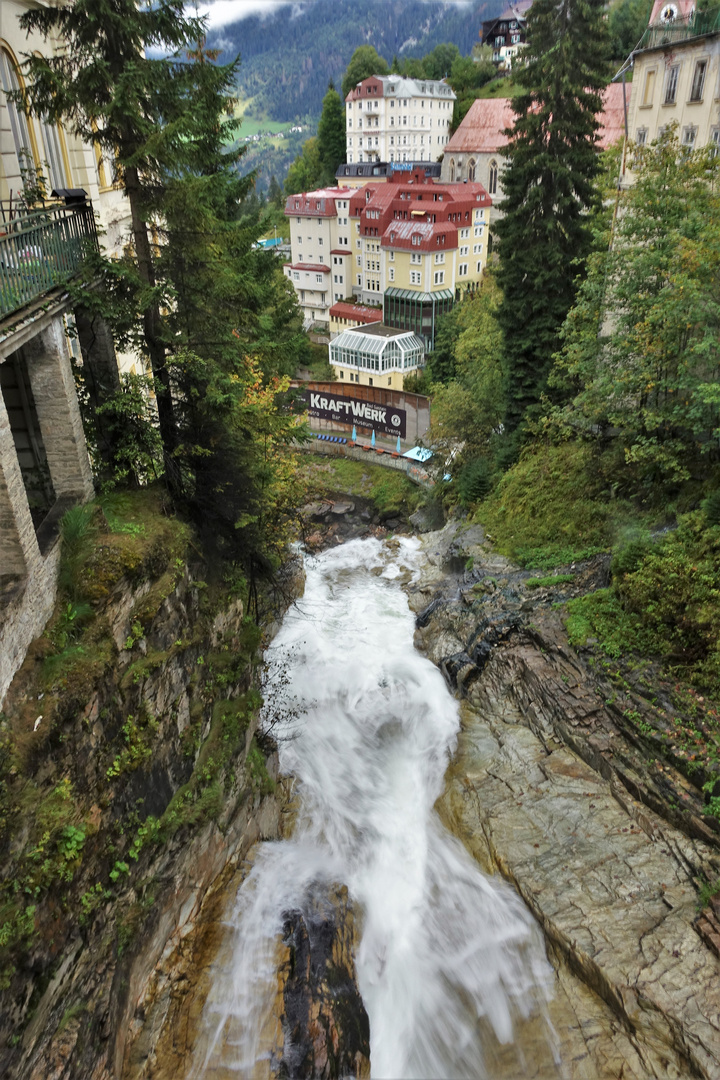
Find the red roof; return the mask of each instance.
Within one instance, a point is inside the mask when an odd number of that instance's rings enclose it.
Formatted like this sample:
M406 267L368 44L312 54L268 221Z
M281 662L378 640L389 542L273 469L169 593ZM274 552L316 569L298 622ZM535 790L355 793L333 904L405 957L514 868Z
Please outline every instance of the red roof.
M353 254L350 249L331 249L330 254L333 255L341 255L345 256Z
M599 118L601 126L599 132L599 147L605 149L613 145L625 134L625 123L623 97L623 88L621 83L610 83L603 92L603 111ZM632 84L626 84L626 91L627 105L629 108Z
M458 225L451 222L439 222L409 221L392 221L389 225L382 238L382 247L386 248L427 251L436 249L447 250L457 247L458 242L457 233ZM445 242L438 245L437 238L443 234L446 238ZM413 243L413 236L420 237L419 243Z
M513 128L515 120L511 99L478 99L474 101L465 117L443 150L446 157L463 153L495 153L508 144L508 137L503 133L505 128ZM598 146L603 149L613 144L624 132L622 85L614 82L602 92L604 107L603 112L597 116L600 124ZM631 84L625 87L629 106Z
M349 198L353 193L355 189L333 187L291 195L286 199L285 216L293 216L332 217L336 216L336 209L335 200Z
M303 270L315 272L330 273L330 268L322 264L315 264L300 262L301 263L283 264L293 270Z
M382 321L382 310L370 308L365 306L342 302L338 302L331 307L329 313L332 318L347 318L365 324Z

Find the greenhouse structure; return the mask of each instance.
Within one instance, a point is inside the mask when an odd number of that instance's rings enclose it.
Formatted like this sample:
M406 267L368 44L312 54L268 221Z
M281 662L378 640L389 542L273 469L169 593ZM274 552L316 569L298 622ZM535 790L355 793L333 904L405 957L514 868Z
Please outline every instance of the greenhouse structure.
M338 335L329 345L330 363L334 369L336 378L364 385L402 389L405 376L416 373L424 366L425 350L423 339L413 332L398 330L379 323L373 323L357 328L349 328Z

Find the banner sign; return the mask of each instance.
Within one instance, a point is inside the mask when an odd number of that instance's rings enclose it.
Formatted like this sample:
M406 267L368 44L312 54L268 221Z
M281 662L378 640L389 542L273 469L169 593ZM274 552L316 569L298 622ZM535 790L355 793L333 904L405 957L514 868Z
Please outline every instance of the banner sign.
M406 435L406 410L396 408L392 406L385 406L351 397L335 396L325 393L305 389L303 396L308 406L308 417L372 429L378 434L384 434L404 439Z

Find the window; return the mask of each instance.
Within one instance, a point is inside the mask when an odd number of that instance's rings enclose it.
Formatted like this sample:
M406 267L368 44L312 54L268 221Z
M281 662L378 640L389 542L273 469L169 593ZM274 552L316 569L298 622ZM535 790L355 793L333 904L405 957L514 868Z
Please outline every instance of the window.
M646 128L639 128L636 133L636 145L646 145L647 141L648 129Z
M444 271L436 271L434 275L434 284L436 285L444 283Z
M711 153L713 157L717 156L720 150L720 128L716 127L711 130L710 137L710 141Z
M476 271L479 275L480 274L482 270L482 262L479 260L476 265Z
M511 42L512 44L516 44L520 42L520 35L518 34L515 34L511 35Z
M412 234L412 244L415 246L419 246L421 242L421 238L420 234Z
M468 263L464 263L459 265L458 270L458 276L467 276L468 272Z
M394 261L394 251L391 250L389 253L389 259L390 261Z
M26 115L18 109L14 103L5 96L4 103L7 108L19 168L19 172L27 167L36 163L36 154L34 150L34 143ZM0 49L0 83L6 95L9 91L17 91L23 89L14 61L4 49Z
M450 181L451 183L455 181L456 171L455 160L456 159L452 158L450 164Z
M703 97L704 85L707 67L707 60L698 60L696 64L691 88L690 101L695 102L701 101Z
M474 158L471 158L468 164L468 180L472 182L476 180L476 162Z
M482 245L480 244L474 244L473 247L473 254L480 254L482 249Z
M652 106L656 76L656 69L651 69L646 73L642 101L640 107L648 107Z
M460 257L466 257L468 254L469 250L468 246L463 246L459 249L459 253Z
M683 147L692 150L694 147L697 134L697 126L689 125L683 129L681 142Z
M301 245L302 243L302 236L300 235L298 235L297 240L298 245Z
M676 99L679 70L679 64L673 64L667 69L666 78L664 104L675 104Z
M296 272L293 272L293 276L294 280L299 280L300 275L298 271L294 271Z
M474 237L482 237L483 233L484 225L476 225L474 228Z
M492 195L497 193L498 171L498 166L496 161L494 158L490 163L489 167L488 182L488 192Z
M410 276L410 280L411 284L415 285L415 284L419 285L421 282L421 271L411 271Z
M322 283L323 279L323 275L321 274L316 274L316 282L318 283Z
M394 268L392 267L390 268L389 269L389 279L390 281L394 281Z
M360 286L362 285L362 279L361 275L358 274L357 277L357 285Z

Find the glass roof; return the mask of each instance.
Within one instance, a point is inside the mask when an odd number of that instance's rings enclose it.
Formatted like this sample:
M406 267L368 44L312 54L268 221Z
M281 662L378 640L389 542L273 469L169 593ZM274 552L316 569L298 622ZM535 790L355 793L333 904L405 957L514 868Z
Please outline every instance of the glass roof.
M394 344L404 353L419 350L424 353L425 347L423 339L411 332L398 331L398 333L389 337L367 334L355 329L348 329L339 334L330 344L331 349L343 348L353 352L362 352L378 357L382 356L387 347Z
M417 302L422 302L426 303L435 300L452 300L454 297L454 292L450 289L439 290L433 293L421 292L393 287L385 290L385 295L390 297L415 300Z

